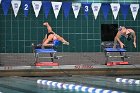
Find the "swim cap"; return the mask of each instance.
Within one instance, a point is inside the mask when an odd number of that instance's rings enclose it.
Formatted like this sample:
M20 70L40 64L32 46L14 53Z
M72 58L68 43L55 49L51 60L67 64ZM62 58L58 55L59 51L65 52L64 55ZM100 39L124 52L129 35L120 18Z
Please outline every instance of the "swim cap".
M58 46L60 43L60 41L58 40L54 40L53 42L54 46Z
M123 29L127 29L123 26L120 26L118 29L118 31L121 31Z
M121 31L122 30L122 26L121 25L118 29L118 31Z

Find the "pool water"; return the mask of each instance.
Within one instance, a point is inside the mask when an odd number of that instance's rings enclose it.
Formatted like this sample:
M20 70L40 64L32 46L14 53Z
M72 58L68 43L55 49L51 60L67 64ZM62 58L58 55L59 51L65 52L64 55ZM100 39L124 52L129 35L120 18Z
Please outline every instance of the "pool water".
M11 77L0 77L0 93L85 93L81 91L72 90L68 89L63 89L57 88L50 86L39 84L37 84L37 80L40 79L44 80L48 80L56 82L60 82L68 84L72 84L84 86L98 88L106 90L110 90L115 91L126 93L140 93L140 84L132 84L118 83L114 80L116 80L116 77L108 76L88 76L82 75L84 76L79 75L81 76L77 76L67 77L68 76L62 77L57 76L55 77L15 77L17 76ZM131 78L136 78L134 79L140 80L140 76L131 76ZM130 76L124 76L121 78L130 78Z

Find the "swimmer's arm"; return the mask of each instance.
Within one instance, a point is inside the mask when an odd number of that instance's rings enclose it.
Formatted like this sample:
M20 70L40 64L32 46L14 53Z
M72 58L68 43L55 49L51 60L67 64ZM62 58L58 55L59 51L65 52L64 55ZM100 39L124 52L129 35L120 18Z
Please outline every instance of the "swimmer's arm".
M63 44L68 45L69 45L69 42L67 41L62 37L56 34L55 35L59 41L61 41Z
M42 42L42 44L48 39L46 38L44 38Z
M134 39L133 43L135 48L136 48L136 35L134 31L133 34Z
M116 48L117 42L121 45L122 44L123 44L120 39L121 35L120 32L118 32L114 39L114 46L112 47Z
M42 42L43 44L47 39L47 35L46 33L45 37Z
M134 39L134 42L136 42L136 36L135 31L133 35Z

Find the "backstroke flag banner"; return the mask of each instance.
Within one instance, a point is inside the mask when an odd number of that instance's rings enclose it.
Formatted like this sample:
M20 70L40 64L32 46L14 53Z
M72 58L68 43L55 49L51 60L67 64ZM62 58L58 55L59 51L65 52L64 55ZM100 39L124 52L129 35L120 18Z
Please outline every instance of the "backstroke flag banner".
M51 2L49 2L43 1L42 3L44 14L45 12L45 14L46 19L48 15L51 8Z
M63 8L65 18L66 18L70 15L69 14L71 8L72 2L63 2L62 5L62 10Z
M75 18L77 18L81 7L81 3L72 3L72 7L74 14Z
M8 11L9 7L10 9L11 0L2 0L1 5L2 3L2 7L5 17L7 15Z
M40 1L32 1L32 5L35 13L35 16L38 17L42 4L42 2Z
M52 6L54 13L56 20L57 18L62 5L62 2L51 2L52 4Z
M131 5L127 4L122 4L120 5L121 7L120 9L121 11L124 19L125 21L128 14L129 6Z
M92 9L95 20L96 20L97 17L101 6L101 3L92 3L91 7Z
M89 13L91 7L91 3L82 3L82 5L85 17L87 18L88 17L88 13Z
M11 1L12 7L14 12L15 18L17 15L19 10L20 4L21 6L21 1Z
M131 4L130 7L132 14L134 20L135 20L139 9L139 4Z
M117 18L119 10L120 10L120 4L118 3L111 3L110 6L111 4L111 9L115 20Z
M28 16L28 12L30 8L31 4L31 0L22 0L22 7L24 12L24 16L27 17Z
M104 18L106 21L110 8L110 4L108 3L103 3L101 9L102 7L103 16L104 14Z

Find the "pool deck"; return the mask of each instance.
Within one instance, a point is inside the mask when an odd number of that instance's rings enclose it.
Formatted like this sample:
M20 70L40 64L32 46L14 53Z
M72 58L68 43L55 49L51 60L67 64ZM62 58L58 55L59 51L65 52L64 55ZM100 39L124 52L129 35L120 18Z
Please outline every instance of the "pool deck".
M110 76L113 75L140 75L140 66L139 64L135 65L117 65L113 66L101 65L87 65L83 64L85 65L79 64L81 65L67 65L51 66L1 66L0 69L0 76L64 76L81 75L110 75Z

